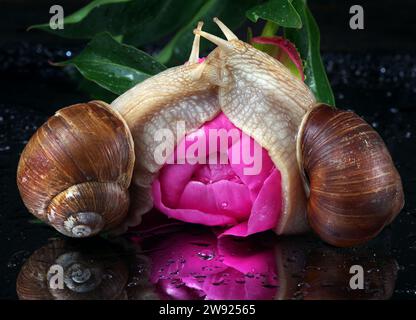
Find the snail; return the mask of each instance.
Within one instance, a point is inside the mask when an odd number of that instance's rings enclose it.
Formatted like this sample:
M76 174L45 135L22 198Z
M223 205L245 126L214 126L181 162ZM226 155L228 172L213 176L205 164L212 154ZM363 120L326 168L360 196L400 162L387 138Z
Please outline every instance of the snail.
M154 136L160 128L165 128L175 133L178 142L188 133L199 128L222 112L235 126L252 138L266 150L281 176L283 202L279 221L274 230L278 234L295 234L309 231L311 227L324 241L337 246L350 246L360 244L375 236L394 219L403 206L404 202L401 180L388 151L379 135L362 119L353 113L339 110L318 103L310 89L278 61L241 40L216 17L214 21L224 33L226 40L202 31L202 23L194 30L195 38L189 61L184 65L168 69L136 85L111 103L111 109L121 116L133 138L135 158L131 191L132 204L128 216L114 212L120 225L119 230L139 224L142 215L150 210L153 205L151 190L152 183L163 165L155 160L155 154L160 143ZM30 211L37 215L49 205L43 204L30 209L30 202L35 202L35 195L27 196L22 181L27 175L24 170L18 170L18 181L22 196ZM203 61L199 62L199 46L200 36L218 45ZM177 121L185 121L186 132L179 132L176 126ZM67 228L54 226L60 231L74 236L74 232L68 232ZM39 148L31 145L32 140L26 148L32 150ZM22 155L23 159L32 153L25 150ZM121 167L121 162L113 161L114 166ZM49 197L56 194L54 190L47 192ZM50 220L54 221L52 213L46 213ZM131 146L126 139L124 145L127 149ZM133 163L124 158L122 163ZM124 183L130 176L125 174ZM69 187L68 183L59 192Z
M123 118L105 102L92 101L61 109L36 131L22 153L17 169L17 184L24 203L32 214L51 225L63 234L73 237L83 237L92 236L102 230L110 229L120 224L126 215L129 205L128 189L132 177L134 160L133 142L131 134Z
M161 128L167 128L176 133L176 122L180 120L186 122L186 132L177 133L177 140L182 139L186 133L193 131L222 112L226 115L231 122L267 150L276 167L280 170L283 182L284 205L281 222L276 228L277 234L289 234L305 232L309 229L304 213L306 200L296 160L296 132L303 116L315 101L313 94L305 84L291 75L288 69L268 55L239 40L220 20L214 19L227 37L227 41L201 31L201 23L195 31L197 44L199 35L212 40L218 47L211 52L202 63L198 63L198 45L194 46L189 62L184 65L171 68L137 85L123 94L112 102L112 106L123 116L131 130L135 144L136 157L134 183L139 189L137 193L142 198L124 224L128 226L137 224L140 216L152 206L151 187L153 180L163 165L156 162L154 155L160 143L154 138L155 131Z
M46 245L33 253L21 268L16 283L16 288L19 299L24 300L83 300L127 299L126 287L129 279L129 266L128 255L119 244L111 243L102 239L90 239L81 242L71 239L57 239L52 240Z

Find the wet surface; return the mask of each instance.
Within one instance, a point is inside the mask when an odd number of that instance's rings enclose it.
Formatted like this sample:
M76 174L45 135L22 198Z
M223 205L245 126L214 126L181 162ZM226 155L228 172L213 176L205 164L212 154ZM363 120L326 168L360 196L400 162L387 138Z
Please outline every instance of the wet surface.
M26 261L20 271L17 281L17 291L20 299L184 299L188 300L211 299L253 299L257 300L284 299L387 299L392 296L399 267L395 259L382 249L339 250L320 244L311 238L279 239L270 232L245 239L227 237L219 238L209 229L194 226L172 227L167 226L156 234L142 232L132 240L120 239L110 241L102 239L79 241L67 239L53 239L32 254ZM363 290L351 290L349 283L350 277L349 270L352 265L361 265L365 271ZM62 266L62 278L57 278L56 265ZM368 255L369 250L373 251L373 255Z
M0 169L1 185L0 238L4 241L0 247L0 298L16 299L16 280L19 274L19 294L23 299L29 293L41 298L176 298L303 298L307 299L328 298L416 298L416 191L415 164L416 143L416 54L325 54L324 58L339 107L354 110L372 124L385 140L402 177L406 196L406 204L401 214L379 237L363 247L351 249L337 249L323 244L316 238L278 238L269 233L247 240L217 239L209 229L168 226L155 235L146 229L116 240L97 239L85 243L62 238L50 240L59 236L54 230L33 220L21 202L15 182L15 174L20 152L37 127L60 107L88 99L79 93L63 71L48 65L47 60L59 61L78 50L53 49L35 45L17 45L11 48L0 50L1 97L0 108ZM47 271L58 261L65 261L67 276L65 291L43 291L47 286ZM365 271L365 290L349 290L349 267L355 264L362 265Z

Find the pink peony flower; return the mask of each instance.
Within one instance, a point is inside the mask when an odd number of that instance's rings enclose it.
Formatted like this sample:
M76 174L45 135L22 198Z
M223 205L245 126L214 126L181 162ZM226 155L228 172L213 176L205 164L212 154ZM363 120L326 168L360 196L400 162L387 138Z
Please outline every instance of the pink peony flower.
M221 226L226 228L222 235L244 236L275 228L278 223L282 206L281 176L279 170L275 167L266 150L262 149L255 141L233 125L225 115L221 113L214 119L206 123L196 131L186 136L176 148L173 156L176 163L164 165L153 183L152 192L155 207L171 218L191 223L213 226ZM218 128L228 133L238 133L238 139L226 139L225 147L217 137L217 143L212 144L211 132L218 132ZM180 150L184 150L186 154L186 159L182 159L183 155L180 155ZM200 148L195 151L195 140ZM217 159L217 163L212 163L211 159ZM226 160L221 162L218 159ZM249 157L252 161L248 162Z
M303 65L301 57L294 44L288 40L282 37L275 36L269 37L264 37L260 36L251 39L252 43L258 44L262 44L271 45L273 48L269 54L278 60L290 70L292 74L298 77L303 81L305 80L305 77L303 69Z

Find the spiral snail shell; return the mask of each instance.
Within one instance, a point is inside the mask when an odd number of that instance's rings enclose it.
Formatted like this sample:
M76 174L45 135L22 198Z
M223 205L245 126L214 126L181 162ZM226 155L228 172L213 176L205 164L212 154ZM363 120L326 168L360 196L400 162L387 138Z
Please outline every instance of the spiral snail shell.
M46 245L33 253L21 268L16 283L16 288L19 299L24 300L86 300L126 299L127 295L125 290L129 277L129 263L124 255L120 254L120 250L125 250L117 245L101 239L89 239L81 243L71 239L53 239Z
M129 205L128 189L132 176L134 161L133 140L126 124L117 112L103 102L93 101L61 109L36 131L28 143L20 158L17 173L17 184L24 203L31 213L46 222L65 235L73 237L87 237L116 226L125 218Z
M339 110L322 104L314 107L304 118L298 134L297 149L298 161L301 173L306 173L307 187L309 191L308 210L308 217L310 225L321 238L331 244L338 246L350 246L364 243L378 234L386 224L390 223L400 211L404 204L403 190L400 176L382 139L376 131L361 118L352 112Z

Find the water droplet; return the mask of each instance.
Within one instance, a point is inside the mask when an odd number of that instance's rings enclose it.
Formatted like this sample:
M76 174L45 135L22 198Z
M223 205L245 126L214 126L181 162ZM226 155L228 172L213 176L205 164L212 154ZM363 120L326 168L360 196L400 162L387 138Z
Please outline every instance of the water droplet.
M208 260L212 260L215 256L215 253L211 251L200 251L202 252L198 252L197 254L200 259L210 261Z
M221 203L221 208L223 208L224 209L228 207L228 203L224 201L224 202Z

